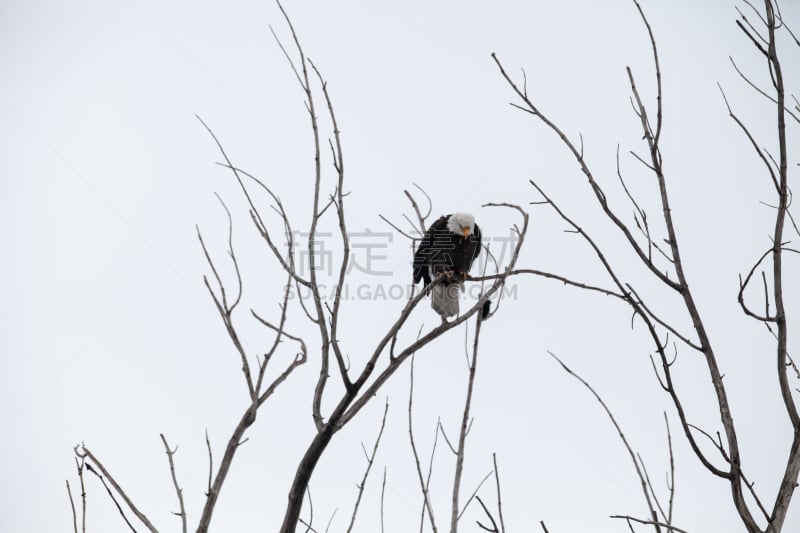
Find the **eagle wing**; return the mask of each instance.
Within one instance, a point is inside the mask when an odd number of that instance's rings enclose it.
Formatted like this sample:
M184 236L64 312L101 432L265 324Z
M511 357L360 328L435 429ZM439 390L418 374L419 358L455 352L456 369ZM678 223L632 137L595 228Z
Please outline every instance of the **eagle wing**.
M431 261L438 251L434 246L434 237L437 232L447 231L447 221L451 215L445 215L436 220L428 229L423 236L421 241L415 253L413 261L413 280L414 284L418 283L420 280L424 280L425 287L431 283L430 270Z

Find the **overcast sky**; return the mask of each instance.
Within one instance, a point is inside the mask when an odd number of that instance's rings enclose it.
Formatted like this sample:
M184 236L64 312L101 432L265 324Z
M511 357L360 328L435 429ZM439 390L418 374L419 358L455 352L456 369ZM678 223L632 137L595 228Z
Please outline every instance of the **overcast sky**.
M4 134L0 149L0 242L7 258L0 281L0 425L2 429L0 530L11 532L72 531L65 479L78 493L72 448L82 442L96 453L162 531L178 530L177 505L159 433L179 448L175 462L192 525L203 505L208 467L206 429L217 460L248 399L239 362L202 281L208 269L194 229L197 223L228 284L236 279L226 255L227 218L213 193L219 193L234 213L234 243L244 278L244 300L236 319L249 354L263 353L272 337L250 318L249 307L274 319L284 277L253 227L244 201L196 113L212 128L235 163L275 188L300 232L308 229L313 173L311 134L300 89L268 26L288 45L289 30L273 2L82 0L70 2L6 0L0 4L0 114ZM632 210L617 182L614 163L618 143L628 183L657 219L654 182L628 150L644 151L624 67L631 66L646 103L655 105L654 74L647 34L631 1L495 2L410 1L390 6L365 1L285 3L306 51L328 80L346 152L347 223L358 244L340 338L355 367L398 315L410 277L410 243L378 218L380 214L405 226L402 215L412 213L402 192L417 183L432 196L434 217L454 211L471 211L497 254L520 219L510 212L479 207L486 202L514 202L531 211L531 226L519 264L609 286L590 250L543 205L527 180L535 179L607 247L616 264L684 330L690 325L679 306L635 268L618 235L600 217L582 173L555 136L530 116L507 105L514 98L490 57L493 51L519 81L524 67L529 95L574 141L582 133L587 160L626 221ZM637 477L613 427L595 400L546 353L554 352L595 386L644 460L657 493L666 501L669 461L663 412L670 418L676 465L675 525L692 532L740 531L727 484L706 473L680 434L674 410L652 374L646 332L624 307L608 298L574 290L544 279L516 278L501 309L483 328L462 499L492 470L492 452L498 455L507 531L533 531L542 519L552 533L625 531L609 514L647 515ZM769 245L772 191L768 177L726 111L716 82L762 143L774 150L773 108L738 79L728 56L763 87L769 82L765 66L736 26L732 2L643 2L659 44L664 90L663 154L685 266L718 353L741 441L744 469L771 507L792 433L777 391L771 337L736 306L738 278ZM408 368L404 368L331 444L311 481L315 528L345 531L365 463L360 443L372 446L388 398L387 426L355 531L379 531L381 475L386 468L385 530L416 531L421 500L407 434ZM293 470L313 434L311 403L319 343L297 303L291 307L288 330L308 338L311 358L265 406L235 461L211 525L218 531L275 531L280 523ZM465 338L462 328L416 355L414 435L427 463L438 418L451 439L457 435L466 387ZM678 354L676 378L692 422L713 434L720 429L707 372L697 355L683 349ZM454 456L438 438L431 496L443 530L448 507ZM87 479L89 531L126 530L96 479ZM786 269L789 321L798 325L792 305L800 301L796 259ZM411 318L404 340L439 320L425 302ZM798 50L784 48L787 83L797 91ZM473 531L481 509L473 505L464 513L462 530ZM786 0L783 16L800 28L799 6ZM800 513L790 512L785 531L800 529ZM479 492L486 502L495 502L492 482ZM275 364L288 363L294 350L287 345ZM333 172L327 171L323 193L334 190ZM336 259L336 239L321 240ZM336 231L331 217L320 230Z

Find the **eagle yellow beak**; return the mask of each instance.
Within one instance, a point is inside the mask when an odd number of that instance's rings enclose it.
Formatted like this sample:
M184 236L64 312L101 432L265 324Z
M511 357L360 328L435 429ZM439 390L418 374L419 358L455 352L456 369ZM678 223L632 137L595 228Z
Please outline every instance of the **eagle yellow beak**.
M462 232L465 239L469 237L470 232L469 228L462 228Z

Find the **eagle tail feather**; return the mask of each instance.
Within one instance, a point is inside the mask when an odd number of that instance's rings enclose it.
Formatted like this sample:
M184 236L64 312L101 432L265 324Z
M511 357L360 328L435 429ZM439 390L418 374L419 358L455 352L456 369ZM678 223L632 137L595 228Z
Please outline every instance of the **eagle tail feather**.
M459 311L459 301L460 283L448 284L450 285L441 284L437 284L432 288L431 299L432 308L440 315L445 318L457 315Z

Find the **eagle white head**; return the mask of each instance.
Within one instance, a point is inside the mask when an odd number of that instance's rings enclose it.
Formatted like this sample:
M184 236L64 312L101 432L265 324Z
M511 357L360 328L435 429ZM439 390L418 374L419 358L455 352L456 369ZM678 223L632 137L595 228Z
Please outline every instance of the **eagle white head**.
M448 229L454 233L463 235L465 239L474 232L475 220L474 215L467 213L454 213L449 218L447 224Z

